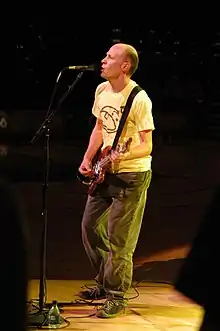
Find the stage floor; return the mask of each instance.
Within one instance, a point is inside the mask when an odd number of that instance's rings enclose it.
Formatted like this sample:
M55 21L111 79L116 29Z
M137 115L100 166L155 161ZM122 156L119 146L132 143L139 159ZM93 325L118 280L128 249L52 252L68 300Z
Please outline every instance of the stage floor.
M50 306L52 300L57 300L60 305L61 311L61 316L66 319L69 323L64 322L59 326L69 330L90 330L94 331L103 330L125 331L137 331L141 330L156 331L197 331L203 315L203 310L198 306L184 297L173 289L170 284L141 282L136 287L131 289L127 295L129 302L124 314L118 317L111 319L103 319L97 318L94 314L97 304L101 305L103 301L99 301L91 304L79 303L75 294L85 285L90 286L95 283L91 281L77 280L70 281L62 280L47 280L46 285L46 307ZM37 311L33 304L38 305L39 295L39 280L32 280L29 285L29 298L32 302L31 306L32 310L29 314L35 314ZM29 329L37 330L37 327L31 325L33 320L31 315L30 315Z

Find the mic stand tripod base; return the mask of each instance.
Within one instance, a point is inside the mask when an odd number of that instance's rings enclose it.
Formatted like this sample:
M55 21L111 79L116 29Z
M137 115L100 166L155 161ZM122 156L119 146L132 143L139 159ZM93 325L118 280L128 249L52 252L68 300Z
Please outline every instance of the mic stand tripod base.
M27 322L28 327L32 327L30 328L36 327L36 328L44 326L47 319L47 315L49 311L49 309L37 312L33 311L33 312L28 314L27 321Z
M50 309L50 307L43 309L43 311L36 312L30 313L28 314L27 323L28 328L39 328L48 326L47 317L48 313ZM60 325L64 323L65 323L65 319L61 316L60 317Z

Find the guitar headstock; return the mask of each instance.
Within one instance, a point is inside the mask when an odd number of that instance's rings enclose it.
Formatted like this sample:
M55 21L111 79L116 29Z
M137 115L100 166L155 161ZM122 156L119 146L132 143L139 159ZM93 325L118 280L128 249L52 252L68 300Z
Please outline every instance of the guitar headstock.
M128 151L130 147L132 140L131 136L129 139L122 144L118 145L116 150L118 151L116 152L123 153L124 153Z

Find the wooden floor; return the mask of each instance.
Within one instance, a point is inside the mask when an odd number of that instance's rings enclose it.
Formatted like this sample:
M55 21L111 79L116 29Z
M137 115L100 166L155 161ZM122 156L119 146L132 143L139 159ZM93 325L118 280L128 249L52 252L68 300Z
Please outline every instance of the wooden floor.
M201 308L188 300L179 293L174 290L171 285L156 283L140 283L136 288L136 292L133 287L126 296L131 298L125 312L122 316L111 319L101 319L96 317L94 313L97 306L97 302L91 305L78 302L75 293L80 290L82 286L94 284L93 282L85 281L77 281L47 280L46 285L46 307L49 307L52 300L57 300L60 305L61 311L61 316L65 319L60 328L64 328L68 330L88 330L97 331L95 330L134 331L144 330L153 331L193 331L198 330L202 318L203 312ZM31 306L32 310L30 314L36 313L36 308L33 306L38 303L39 295L39 280L32 280L29 286L29 297L32 302ZM36 326L31 327L31 321L28 329L37 330ZM100 305L103 301L99 301Z

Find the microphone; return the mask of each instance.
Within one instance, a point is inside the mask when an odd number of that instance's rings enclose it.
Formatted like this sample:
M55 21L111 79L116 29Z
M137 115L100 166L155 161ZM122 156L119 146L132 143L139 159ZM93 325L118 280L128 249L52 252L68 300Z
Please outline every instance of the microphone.
M58 75L57 80L56 78L56 82L57 84L63 72L67 70L71 70L88 71L93 71L97 73L100 73L101 68L101 64L99 63L95 63L97 64L87 65L83 65L71 66L67 66L62 69Z
M72 70L88 71L94 71L96 70L96 66L94 65L79 65L77 66L68 66L67 69Z

